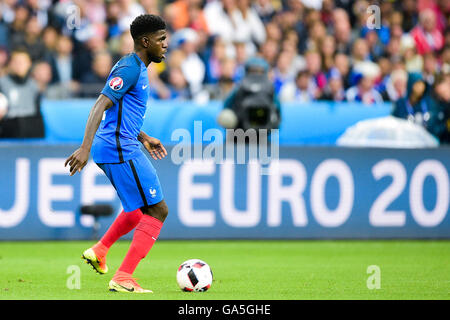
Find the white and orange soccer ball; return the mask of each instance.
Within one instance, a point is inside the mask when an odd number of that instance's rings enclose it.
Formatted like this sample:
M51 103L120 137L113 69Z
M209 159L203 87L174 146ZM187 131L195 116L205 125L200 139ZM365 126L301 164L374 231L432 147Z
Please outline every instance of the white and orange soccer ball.
M203 292L208 290L211 286L213 278L212 270L207 263L201 260L197 259L191 259L182 263L179 267L177 273L177 282L181 290L188 292Z

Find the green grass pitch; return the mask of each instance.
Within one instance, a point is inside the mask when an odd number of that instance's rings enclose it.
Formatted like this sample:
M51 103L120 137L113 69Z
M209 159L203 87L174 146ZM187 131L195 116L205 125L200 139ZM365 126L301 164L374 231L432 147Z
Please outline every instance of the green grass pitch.
M270 299L296 300L307 299L450 299L450 241L214 241L158 241L149 254L138 267L135 273L142 287L152 289L155 293L146 295L115 293L107 291L108 282L119 265L129 246L130 241L120 241L111 248L108 257L109 274L104 275L97 274L79 258L83 250L92 245L92 241L30 242L0 242L0 299L175 299L223 299L227 300ZM197 257L207 262L212 268L215 279L210 290L204 293L184 293L176 285L176 270L183 261ZM366 281L372 274L366 271L371 264L380 267L380 288L369 290ZM67 273L72 265L79 266L81 289L69 289L66 284L73 274Z

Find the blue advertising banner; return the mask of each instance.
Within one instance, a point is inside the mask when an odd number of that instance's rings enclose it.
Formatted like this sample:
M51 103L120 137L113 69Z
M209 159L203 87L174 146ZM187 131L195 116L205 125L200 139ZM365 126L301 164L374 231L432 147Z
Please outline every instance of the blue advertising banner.
M169 156L159 161L152 161L158 173L170 212L160 237L166 239L269 238L273 239L374 238L450 238L449 188L450 148L413 150L322 147L280 147L278 157L265 164L252 159L241 165L229 160L218 161L206 155L204 148L192 153L192 158L177 162L178 146L168 148ZM35 144L0 144L0 240L69 239L88 239L92 237L93 219L80 215L80 205L96 203L108 203L113 205L116 215L122 209L114 189L97 166L91 161L80 174L70 177L64 165L65 158L73 152L76 146ZM112 222L114 217L100 218L101 235Z
M282 120L280 128L279 139L281 144L297 145L311 144L334 145L339 137L349 127L362 120L387 116L391 113L392 103L385 103L369 107L361 103L311 102L313 103L283 103L281 110ZM166 144L172 143L171 135L175 129L184 129L189 131L194 138L194 121L201 121L204 130L213 129L224 131L218 124L216 119L224 104L218 100L203 105L192 102L174 101L149 101L142 130L149 132ZM56 143L81 142L84 134L84 130L87 118L95 100L83 99L74 99L70 100L44 100L41 108L45 120L46 142Z

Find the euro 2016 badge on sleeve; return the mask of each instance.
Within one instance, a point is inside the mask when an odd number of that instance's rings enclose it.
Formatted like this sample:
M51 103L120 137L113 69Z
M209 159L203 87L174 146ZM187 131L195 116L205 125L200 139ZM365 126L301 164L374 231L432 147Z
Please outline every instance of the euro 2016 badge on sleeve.
M118 77L114 77L114 78L110 80L109 85L110 88L116 91L121 89L123 86L123 82L122 78Z

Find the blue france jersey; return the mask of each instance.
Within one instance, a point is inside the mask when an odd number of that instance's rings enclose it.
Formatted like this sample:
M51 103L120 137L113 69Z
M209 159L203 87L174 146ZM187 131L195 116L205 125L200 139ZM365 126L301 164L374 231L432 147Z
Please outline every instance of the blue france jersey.
M149 83L147 69L145 65L135 52L123 57L123 58L115 64L111 71L106 84L101 93L109 98L114 103L112 107L105 111L105 115L95 136L93 143L92 150L93 160L97 163L121 163L137 156L140 152L140 143L137 138L143 123L149 95Z

